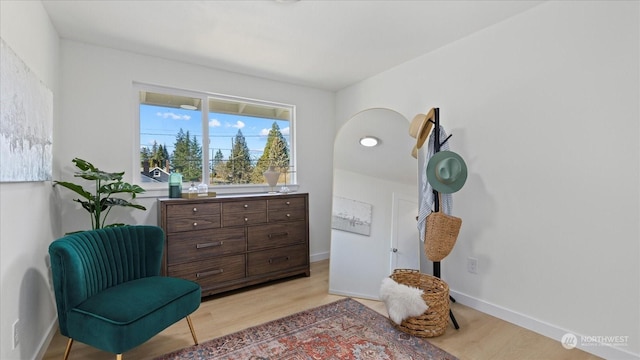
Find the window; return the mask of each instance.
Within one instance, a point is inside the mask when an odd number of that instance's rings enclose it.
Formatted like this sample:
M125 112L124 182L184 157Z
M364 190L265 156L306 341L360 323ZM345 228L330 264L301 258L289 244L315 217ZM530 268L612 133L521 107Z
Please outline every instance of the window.
M142 85L136 85L139 108L139 158L137 162L140 176L139 182L152 189L157 182L158 188L166 186L172 172L181 173L185 185L204 182L213 187L247 187L267 184L263 173L271 166L281 172L278 183L284 185L295 184L293 135L294 106L227 96Z

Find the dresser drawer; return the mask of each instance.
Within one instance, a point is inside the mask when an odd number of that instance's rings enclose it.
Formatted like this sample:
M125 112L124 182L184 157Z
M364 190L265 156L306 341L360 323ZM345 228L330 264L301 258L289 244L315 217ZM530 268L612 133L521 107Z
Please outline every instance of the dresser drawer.
M217 215L218 219L221 212L219 203L190 203L188 204L170 204L166 206L167 217L170 218L181 217L185 217L202 216L207 217L211 216L215 217Z
M308 265L308 252L306 244L301 244L282 248L249 253L247 258L248 264L247 265L248 276L258 275L285 270L292 268Z
M245 234L243 228L231 228L227 229L215 229L185 233L169 234L167 237L167 260L169 265L190 261L196 261L205 258L244 252L246 248Z
M228 213L265 212L267 207L267 200L248 200L242 201L229 202L226 202L222 204L223 213Z
M168 269L168 276L177 277L198 282L203 289L214 287L220 283L233 280L241 279L245 277L245 255L234 255L218 258L198 261L171 266Z
M276 210L281 210L295 208L305 208L305 197L292 197L290 198L276 198L268 200L268 207L269 211Z
M282 224L271 224L263 226L256 226L248 227L247 240L247 244L248 250L256 250L260 249L278 247L302 243L306 243L307 234L305 222L301 221L297 222Z
M273 210L269 209L268 216L268 222L292 221L305 220L306 214L306 208L291 208L293 209Z
M267 219L266 212L267 211L263 210L262 211L258 211L239 213L232 213L224 212L223 217L223 227L235 226L239 226L257 224L266 223Z
M203 217L201 216L196 216L188 218L173 218L167 220L167 233L181 232L210 229L219 228L221 227L220 219L220 215L218 214L214 216Z

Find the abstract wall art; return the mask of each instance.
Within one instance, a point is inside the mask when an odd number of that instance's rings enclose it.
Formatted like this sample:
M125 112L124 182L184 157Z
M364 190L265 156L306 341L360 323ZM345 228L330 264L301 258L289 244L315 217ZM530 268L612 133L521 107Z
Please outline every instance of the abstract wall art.
M6 43L4 39L0 39L0 176L0 182L14 182L47 181L52 179L53 96L52 92L29 68Z

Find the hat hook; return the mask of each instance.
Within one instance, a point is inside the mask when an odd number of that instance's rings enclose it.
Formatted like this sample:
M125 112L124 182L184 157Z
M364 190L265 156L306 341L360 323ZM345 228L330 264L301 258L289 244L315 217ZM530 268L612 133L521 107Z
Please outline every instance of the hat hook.
M445 140L440 143L440 146L444 145L452 136L454 134L449 134Z
M445 140L440 143L440 147L446 143L449 139L450 138L451 138L453 134L449 134ZM432 119L428 119L428 122L430 122L437 126L439 126L439 121L436 121Z

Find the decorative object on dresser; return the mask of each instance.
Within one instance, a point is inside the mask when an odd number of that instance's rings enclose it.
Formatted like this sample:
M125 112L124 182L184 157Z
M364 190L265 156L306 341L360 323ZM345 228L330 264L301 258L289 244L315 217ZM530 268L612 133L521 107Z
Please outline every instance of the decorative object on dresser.
M289 194L236 196L223 196L212 198L188 199L159 199L159 223L166 233L163 271L165 275L196 281L202 286L202 297L268 281L302 274L310 276L309 244L308 193Z
M269 185L270 189L269 193L275 193L274 188L277 184L278 180L280 176L280 171L276 170L276 166L269 166L267 170L263 173L263 175L267 181L268 185Z

